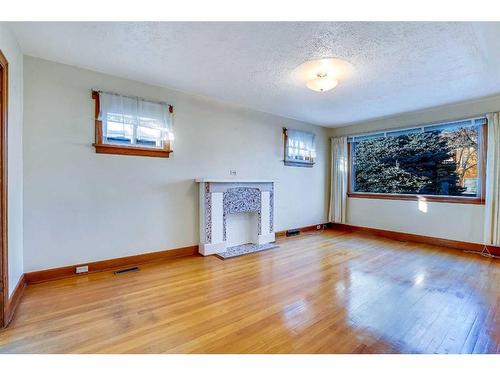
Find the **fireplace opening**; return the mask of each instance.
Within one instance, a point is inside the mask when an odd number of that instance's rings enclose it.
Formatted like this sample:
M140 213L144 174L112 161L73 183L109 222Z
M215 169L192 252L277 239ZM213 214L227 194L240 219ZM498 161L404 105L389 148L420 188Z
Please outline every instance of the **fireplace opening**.
M258 215L254 212L243 212L239 213L231 213L226 215L226 246L229 247L258 242Z

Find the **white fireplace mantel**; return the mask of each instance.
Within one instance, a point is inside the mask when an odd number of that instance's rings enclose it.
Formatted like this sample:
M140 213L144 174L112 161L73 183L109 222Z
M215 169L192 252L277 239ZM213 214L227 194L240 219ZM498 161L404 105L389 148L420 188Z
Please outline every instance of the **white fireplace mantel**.
M263 179L233 179L199 178L195 180L199 184L200 220L200 239L199 250L202 255L208 255L225 252L228 248L227 244L228 234L228 227L227 223L229 215L234 214L251 213L256 215L257 223L252 230L252 243L262 245L275 241L274 224L274 186L275 180Z

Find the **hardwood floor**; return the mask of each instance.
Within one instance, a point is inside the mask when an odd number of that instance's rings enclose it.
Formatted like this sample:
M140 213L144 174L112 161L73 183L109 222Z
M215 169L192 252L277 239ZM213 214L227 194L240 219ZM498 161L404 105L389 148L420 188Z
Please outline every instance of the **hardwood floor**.
M369 235L330 230L323 233L279 240L280 248L227 260L199 256L182 258L141 266L141 271L119 276L106 272L28 286L15 318L8 329L0 332L0 353L500 353L500 261L445 248L390 240Z

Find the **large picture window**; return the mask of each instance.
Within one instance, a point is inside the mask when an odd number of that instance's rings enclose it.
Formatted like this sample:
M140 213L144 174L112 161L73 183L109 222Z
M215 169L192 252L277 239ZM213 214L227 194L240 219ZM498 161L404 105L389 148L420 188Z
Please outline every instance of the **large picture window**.
M434 200L449 197L451 201L458 200L471 203L479 203L483 201L484 164L486 128L486 117L478 118L401 130L391 131L374 134L349 137L350 169L350 196L397 199L414 199L418 196L424 196Z

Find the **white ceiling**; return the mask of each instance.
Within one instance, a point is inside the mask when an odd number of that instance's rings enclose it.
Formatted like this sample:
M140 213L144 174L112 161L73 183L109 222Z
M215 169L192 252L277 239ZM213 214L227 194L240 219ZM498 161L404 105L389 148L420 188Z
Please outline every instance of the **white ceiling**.
M327 126L338 126L386 116L500 93L500 54L498 44L500 37L500 23L462 23L392 22L313 23L293 22L253 23L188 23L182 22L140 23L14 23L10 24L25 54L136 80L215 98L266 112ZM338 57L350 62L356 67L356 75L328 93L314 93L292 79L292 71L304 61L325 57Z

